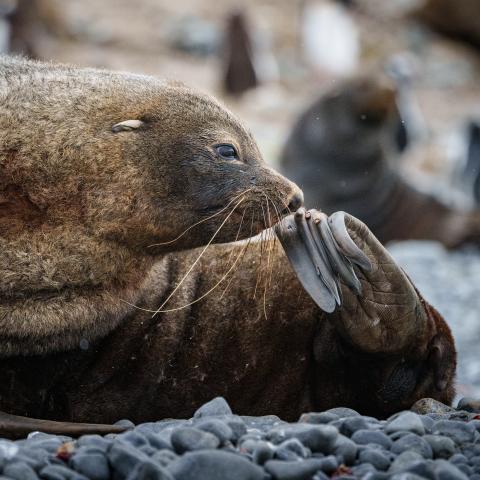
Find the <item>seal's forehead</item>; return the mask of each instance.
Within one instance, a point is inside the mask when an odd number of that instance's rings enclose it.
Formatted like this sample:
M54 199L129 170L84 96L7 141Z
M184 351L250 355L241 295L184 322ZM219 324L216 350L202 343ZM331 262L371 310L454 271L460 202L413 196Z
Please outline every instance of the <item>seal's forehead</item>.
M203 126L211 131L228 132L237 136L239 141L243 141L256 146L253 136L237 117L226 107L213 97L207 94L198 91L178 82L170 82L165 88L166 92L162 102L169 104L171 108L168 109L176 115L189 120L190 125L195 124L199 126ZM181 117L176 119L181 122ZM192 122L193 119L197 120Z

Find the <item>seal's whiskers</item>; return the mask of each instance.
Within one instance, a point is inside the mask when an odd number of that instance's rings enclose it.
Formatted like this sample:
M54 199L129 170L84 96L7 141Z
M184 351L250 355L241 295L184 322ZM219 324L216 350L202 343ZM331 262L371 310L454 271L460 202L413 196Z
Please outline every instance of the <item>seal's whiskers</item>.
M206 218L199 221L190 226L179 235L175 238L169 241L153 244L148 246L148 248L159 246L167 245L175 242L181 238L192 229L197 226L219 215L226 210L227 210L230 205L236 201L239 197L244 195L254 188L250 188L246 190L233 197L231 201L224 207L222 209Z

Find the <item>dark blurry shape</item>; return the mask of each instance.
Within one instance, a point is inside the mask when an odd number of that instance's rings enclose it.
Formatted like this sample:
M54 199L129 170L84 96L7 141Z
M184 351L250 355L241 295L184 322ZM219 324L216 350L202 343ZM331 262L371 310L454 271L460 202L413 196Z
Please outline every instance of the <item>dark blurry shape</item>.
M254 55L251 37L244 14L240 12L235 12L229 17L227 25L226 42L224 77L224 89L228 94L235 95L240 95L250 89L257 87L259 82L254 63Z
M348 8L355 8L357 5L357 1L355 0L337 0L337 2Z
M218 29L213 23L192 15L186 15L177 20L172 21L172 25L170 33L170 42L173 48L197 56L204 57L218 53L220 42L220 35Z
M468 192L472 194L475 204L480 206L480 124L476 121L471 121L467 126L467 157L462 180Z
M40 57L36 47L38 35L42 33L43 28L39 13L39 4L38 0L17 0L15 8L9 17L10 23L10 44L9 48L10 52L25 55L34 58Z
M10 53L20 54L32 58L41 58L40 49L41 39L48 35L56 35L62 32L61 20L57 11L56 5L48 0L0 0L0 16L7 20L9 24L9 31L8 46L6 50Z
M368 77L359 77L341 83L327 92L300 116L289 137L281 159L281 167L284 173L304 190L305 204L312 208L320 208L328 214L342 209L363 220L382 242L407 239L435 239L450 247L455 247L463 243L480 241L480 214L455 211L431 196L418 191L406 182L398 170L398 162L394 160L398 152L397 135L400 116L397 107L395 91L391 84Z
M440 33L480 48L480 1L476 0L428 0L425 5L415 12L413 16Z

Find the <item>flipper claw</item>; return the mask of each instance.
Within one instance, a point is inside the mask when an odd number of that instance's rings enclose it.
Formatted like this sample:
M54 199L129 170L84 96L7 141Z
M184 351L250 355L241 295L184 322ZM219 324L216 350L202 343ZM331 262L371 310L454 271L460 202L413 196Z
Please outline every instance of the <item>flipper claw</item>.
M372 265L369 259L355 243L350 237L345 222L345 212L339 211L331 215L328 220L329 225L333 235L342 253L351 261L363 269L368 272L372 270Z
M369 259L354 242L347 231L344 212L338 212L329 217L320 211L301 208L293 214L285 218L275 226L275 231L301 283L320 308L328 313L334 312L335 304L341 305L340 289L340 280L356 295L362 295L362 287L352 264L356 264L365 271L370 271L372 267Z

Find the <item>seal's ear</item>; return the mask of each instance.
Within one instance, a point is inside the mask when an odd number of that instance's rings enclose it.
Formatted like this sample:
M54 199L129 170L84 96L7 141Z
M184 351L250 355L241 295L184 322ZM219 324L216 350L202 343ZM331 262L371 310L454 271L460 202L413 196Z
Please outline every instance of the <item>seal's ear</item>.
M135 130L145 125L145 122L142 121L137 119L129 119L131 120L126 120L113 125L111 129L113 133Z

